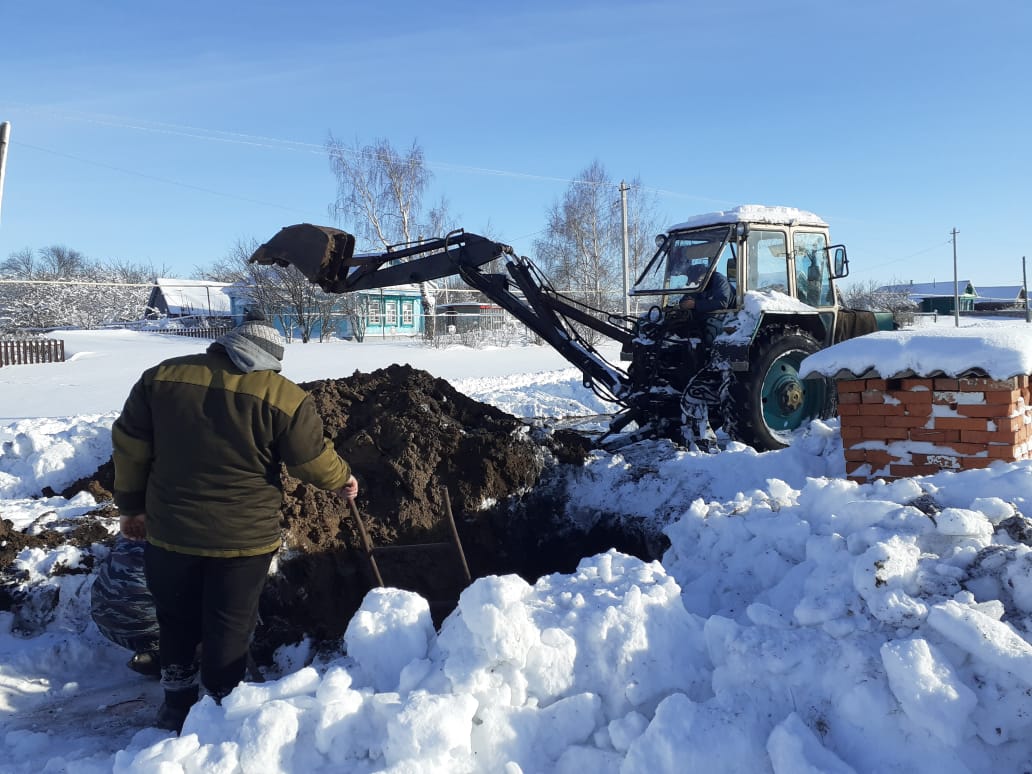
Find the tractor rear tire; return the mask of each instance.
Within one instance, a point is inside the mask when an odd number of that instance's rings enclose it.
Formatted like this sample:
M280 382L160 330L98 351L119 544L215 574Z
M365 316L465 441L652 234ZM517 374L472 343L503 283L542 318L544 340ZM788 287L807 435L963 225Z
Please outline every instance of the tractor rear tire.
M799 378L799 366L805 358L822 348L810 334L795 328L773 328L761 332L752 348L751 366L749 372L735 375L730 389L732 436L760 451L774 450L787 447L792 432L813 419L834 416L836 409L836 391L833 381L823 377L804 380Z

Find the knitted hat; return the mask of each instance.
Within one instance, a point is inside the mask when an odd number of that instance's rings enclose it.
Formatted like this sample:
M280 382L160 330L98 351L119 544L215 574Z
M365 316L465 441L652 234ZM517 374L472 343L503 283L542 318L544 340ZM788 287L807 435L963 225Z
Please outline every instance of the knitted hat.
M249 319L236 328L233 332L242 336L279 360L283 360L285 341L277 329L262 320Z

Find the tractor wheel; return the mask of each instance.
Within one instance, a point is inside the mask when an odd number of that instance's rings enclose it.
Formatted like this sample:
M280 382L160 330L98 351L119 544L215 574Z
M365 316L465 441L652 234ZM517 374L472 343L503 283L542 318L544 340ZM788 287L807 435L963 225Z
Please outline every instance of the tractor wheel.
M801 330L776 328L761 332L754 345L751 371L737 376L731 384L731 416L735 437L761 451L779 449L787 446L791 432L812 419L832 417L836 409L836 394L833 382L823 377L803 380L799 376L799 366L805 358L821 348L814 338Z

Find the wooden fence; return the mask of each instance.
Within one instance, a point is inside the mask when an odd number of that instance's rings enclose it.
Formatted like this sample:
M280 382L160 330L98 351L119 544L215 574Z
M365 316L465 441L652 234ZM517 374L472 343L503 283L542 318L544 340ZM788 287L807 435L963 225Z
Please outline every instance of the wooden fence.
M65 362L64 341L52 339L26 339L24 340L0 340L0 366L43 363Z
M195 328L169 329L153 329L154 332L166 335L184 336L189 337L211 339L216 339L232 330L232 326L221 326L217 327Z

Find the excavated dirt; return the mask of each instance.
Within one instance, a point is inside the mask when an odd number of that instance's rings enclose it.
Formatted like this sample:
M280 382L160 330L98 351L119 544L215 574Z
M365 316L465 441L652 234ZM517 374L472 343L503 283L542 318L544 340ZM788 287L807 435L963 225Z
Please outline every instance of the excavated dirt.
M386 585L417 591L429 600L438 623L452 608L466 580L447 517L449 503L471 576L515 572L532 581L546 572L570 572L580 558L612 547L644 557L646 551L640 539L600 525L590 534L562 534L555 518L564 508L562 481L565 467L582 465L591 443L574 432L533 430L512 416L461 394L444 381L408 366L395 365L372 373L302 384L311 394L337 451L349 462L362 487L356 505L374 547L374 560ZM342 500L284 474L283 526L286 541L263 595L254 656L267 664L275 647L310 636L318 645L336 647L353 613L374 583L374 575L354 516ZM0 529L0 570L9 578L8 566L21 547L71 540L110 541L105 525L117 513L109 504L81 519L75 533L28 536L10 529L10 522ZM100 500L110 500L114 472L109 460L98 471L59 493L66 498L86 489ZM11 607L0 588L0 609Z

